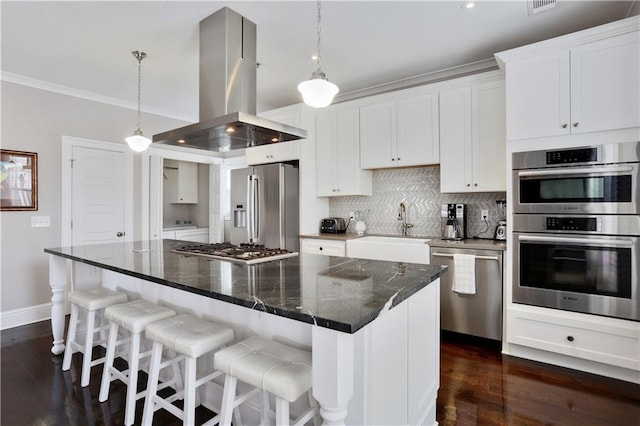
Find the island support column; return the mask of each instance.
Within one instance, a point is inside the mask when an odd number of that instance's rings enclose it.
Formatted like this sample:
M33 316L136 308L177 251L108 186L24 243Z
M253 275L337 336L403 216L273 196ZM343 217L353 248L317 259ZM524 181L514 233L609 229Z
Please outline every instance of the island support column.
M64 340L65 308L65 294L67 279L67 260L62 257L49 254L49 277L52 294L51 321L53 340L53 345L51 349L52 353L58 355L63 353L65 349Z
M353 393L353 383L354 371L353 367L354 355L354 339L352 334L344 333L314 325L312 333L313 388L313 395L320 404L320 414L325 425L344 425L347 414L348 405Z

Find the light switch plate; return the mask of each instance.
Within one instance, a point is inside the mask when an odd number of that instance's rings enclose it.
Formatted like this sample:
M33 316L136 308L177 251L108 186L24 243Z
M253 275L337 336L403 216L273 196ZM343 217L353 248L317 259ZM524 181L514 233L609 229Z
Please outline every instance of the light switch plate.
M50 217L48 216L32 216L31 219L31 227L50 227Z

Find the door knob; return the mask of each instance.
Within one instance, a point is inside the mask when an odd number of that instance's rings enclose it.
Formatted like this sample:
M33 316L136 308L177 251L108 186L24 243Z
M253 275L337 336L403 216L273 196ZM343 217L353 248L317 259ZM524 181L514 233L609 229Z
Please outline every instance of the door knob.
M117 232L116 236L118 237L122 237L124 236L124 232L118 231L120 232Z

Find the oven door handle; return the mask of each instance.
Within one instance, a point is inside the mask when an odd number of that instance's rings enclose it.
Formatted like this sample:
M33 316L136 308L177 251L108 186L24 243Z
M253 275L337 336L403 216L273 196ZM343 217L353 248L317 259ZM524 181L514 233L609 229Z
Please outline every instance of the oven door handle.
M521 235L517 237L519 241L545 242L560 243L592 244L626 247L631 247L635 244L632 240L622 239L603 239L581 238L560 237L550 236L543 236Z
M553 175L570 175L581 174L604 173L620 173L631 172L634 170L633 166L628 166L609 166L595 167L573 168L558 168L546 170L518 171L518 177L546 176Z

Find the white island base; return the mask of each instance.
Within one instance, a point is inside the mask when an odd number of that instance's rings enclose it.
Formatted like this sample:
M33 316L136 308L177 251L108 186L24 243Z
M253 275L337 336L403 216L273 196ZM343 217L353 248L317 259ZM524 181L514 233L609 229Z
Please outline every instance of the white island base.
M311 347L313 356L313 394L320 405L320 413L326 425L350 424L355 425L436 424L436 399L439 386L440 344L439 317L439 278L391 309L384 311L374 320L353 334L338 331L267 313L115 272L75 262L72 268L68 268L66 258L50 255L50 283L52 290L52 325L54 341L52 352L58 354L64 352L64 339L65 293L68 270L75 270L76 288L95 285L126 292L133 298L141 298L229 325L234 328L237 340L256 334L290 344ZM202 403L213 411L218 412L221 395L219 386L204 386L200 395ZM292 415L297 410L293 404Z

